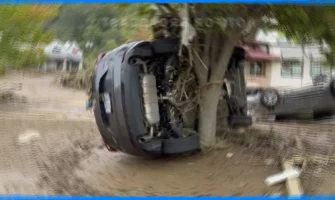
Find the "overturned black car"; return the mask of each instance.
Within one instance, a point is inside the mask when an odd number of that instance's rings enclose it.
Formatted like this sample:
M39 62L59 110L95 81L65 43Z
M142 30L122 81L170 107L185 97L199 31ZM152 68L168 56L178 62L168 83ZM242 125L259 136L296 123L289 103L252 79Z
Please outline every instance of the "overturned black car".
M200 149L199 135L194 131L185 132L183 126L183 120L179 111L175 107L179 102L170 95L176 87L175 84L180 75L178 69L180 61L178 55L180 42L177 40L169 38L149 42L141 41L125 44L105 54L101 55L97 63L93 88L93 106L96 122L102 137L109 151L119 151L138 156L157 156L169 154L175 154L195 151ZM236 84L233 80L232 85L235 86L235 90L230 89L226 96L228 103L231 102L229 107L231 111L230 119L232 126L236 127L239 123L245 126L251 125L251 119L247 117L245 105L240 105L233 100L239 97L233 94L240 84L245 85L243 81ZM236 48L227 73L232 73L236 75L236 69L240 69L239 61L244 59L244 50L240 48ZM227 90L228 86L226 84L223 89ZM239 70L242 74L243 77L243 70ZM242 95L246 99L246 94ZM193 130L197 130L196 126Z

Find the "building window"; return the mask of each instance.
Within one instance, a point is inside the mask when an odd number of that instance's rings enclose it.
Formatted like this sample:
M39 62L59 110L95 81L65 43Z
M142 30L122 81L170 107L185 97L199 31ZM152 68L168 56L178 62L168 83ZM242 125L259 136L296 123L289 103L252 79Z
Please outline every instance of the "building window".
M313 61L312 63L311 61L310 68L310 73L311 77L315 77L317 75L323 74L331 77L332 76L332 72L330 67L325 64L325 62L321 61Z
M251 63L250 64L250 73L248 73L252 76L265 76L265 67L264 63L260 62L253 62Z
M281 76L285 78L301 78L302 76L302 69L301 62L297 61L285 61L282 63L281 72Z

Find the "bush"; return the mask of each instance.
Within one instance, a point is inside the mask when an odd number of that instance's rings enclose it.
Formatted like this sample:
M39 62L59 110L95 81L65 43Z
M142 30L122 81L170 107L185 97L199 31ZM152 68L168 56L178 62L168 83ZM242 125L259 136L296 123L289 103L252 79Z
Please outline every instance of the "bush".
M65 72L60 73L56 80L56 83L60 85L62 87L67 87L81 90L85 90L88 92L91 90L92 82L94 74L94 69L92 66L81 71L77 71Z

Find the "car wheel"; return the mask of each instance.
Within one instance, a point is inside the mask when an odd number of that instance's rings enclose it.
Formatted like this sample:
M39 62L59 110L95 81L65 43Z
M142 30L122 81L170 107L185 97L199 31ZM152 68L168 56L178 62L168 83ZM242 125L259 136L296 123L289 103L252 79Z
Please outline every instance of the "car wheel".
M275 121L283 121L288 120L293 118L293 116L291 115L276 115L275 117Z
M248 127L252 125L252 118L248 116L233 115L228 117L228 122L231 127L235 128L244 127Z
M313 119L316 120L322 119L325 118L332 117L334 115L334 111L314 111L313 114Z
M278 91L274 89L267 89L262 92L260 99L261 104L265 107L269 109L271 109L278 105L279 101L280 101L280 97Z
M329 88L330 86L330 91L333 97L335 97L335 80L332 80L330 83Z
M193 135L191 136L182 138L168 139L163 140L163 153L166 154L176 154L189 152L196 151L200 149L200 139L199 135Z

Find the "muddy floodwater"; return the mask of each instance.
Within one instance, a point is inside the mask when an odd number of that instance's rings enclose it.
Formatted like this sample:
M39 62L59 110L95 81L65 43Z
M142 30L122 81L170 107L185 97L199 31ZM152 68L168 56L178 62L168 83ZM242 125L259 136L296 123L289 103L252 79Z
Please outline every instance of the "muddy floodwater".
M223 148L194 155L173 157L153 160L134 157L119 153L110 153L103 146L91 112L85 111L85 92L61 88L53 84L54 77L50 75L32 77L8 76L0 82L22 82L22 90L16 91L12 101L0 103L0 139L1 143L0 180L0 194L36 194L95 195L140 196L219 196L242 195L264 195L283 192L283 185L269 187L264 184L264 178L280 171L277 164L265 161L273 159L269 153L251 151L247 148L230 144L226 144Z

